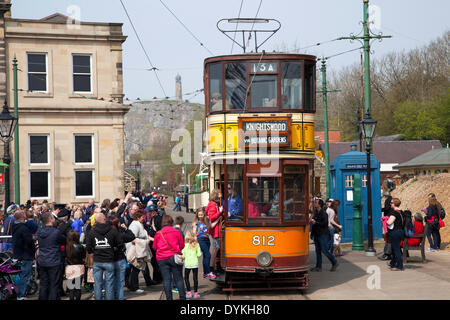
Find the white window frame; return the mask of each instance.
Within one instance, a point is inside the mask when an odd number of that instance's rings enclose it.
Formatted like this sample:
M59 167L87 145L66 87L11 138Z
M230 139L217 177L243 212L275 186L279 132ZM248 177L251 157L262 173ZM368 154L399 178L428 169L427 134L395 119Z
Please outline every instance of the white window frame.
M74 133L73 144L74 156L73 160L75 165L92 165L95 163L94 154L95 156L94 149L94 134L90 133L91 134L80 134L76 133L75 135ZM90 162L76 162L76 137L78 136L90 136L91 138L91 157L92 161Z
M353 188L354 184L354 176L352 175L345 175L345 188Z
M29 157L28 161L30 166L41 166L50 165L50 143L49 134L41 134L35 133L37 134L29 134L28 137L28 145ZM46 136L47 140L47 162L41 163L32 163L31 160L31 137L33 136Z
M93 94L93 77L92 66L93 68L92 59L92 54L81 54L73 53L72 56L72 89L73 93L86 94ZM73 70L73 66L74 56L88 56L90 59L90 73L75 73ZM90 91L75 91L74 84L75 86L74 76L76 75L89 75L90 77Z
M27 84L28 92L35 93L49 93L49 85L48 58L48 53L44 52L27 52ZM29 60L28 62L29 55L44 55L45 57L45 66L46 70L45 73L43 72L30 72L29 69ZM46 75L46 89L45 91L39 90L30 90L29 85L29 80L30 74L44 74Z
M361 185L363 187L367 187L367 174L362 174L364 175L361 175L362 182Z
M74 195L75 199L86 198L95 198L95 169L91 168L83 169L79 168L81 169L75 169L74 172ZM76 172L80 172L81 171L91 171L92 173L92 195L77 195L76 192Z
M28 178L29 180L29 198L32 200L39 200L50 199L51 186L50 183L51 182L50 177L50 170L29 170ZM38 172L45 172L47 173L48 185L47 196L45 197L32 197L31 192L31 174Z

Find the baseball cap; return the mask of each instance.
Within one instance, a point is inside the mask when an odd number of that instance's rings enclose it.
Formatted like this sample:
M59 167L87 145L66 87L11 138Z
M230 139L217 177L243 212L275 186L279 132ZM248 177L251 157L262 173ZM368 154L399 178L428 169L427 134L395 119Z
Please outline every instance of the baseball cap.
M7 209L7 214L12 214L18 209L20 208L15 204L11 204Z

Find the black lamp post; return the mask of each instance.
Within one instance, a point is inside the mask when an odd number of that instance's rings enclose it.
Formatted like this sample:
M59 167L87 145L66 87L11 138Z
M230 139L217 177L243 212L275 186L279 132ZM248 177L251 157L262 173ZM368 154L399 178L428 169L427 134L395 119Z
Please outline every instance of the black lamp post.
M137 173L137 177L136 186L137 191L140 191L140 181L141 169L141 165L138 159L135 166L135 168Z
M366 256L375 256L376 252L373 245L373 230L372 207L371 180L371 173L370 158L372 142L377 121L372 119L368 111L365 115L364 120L361 121L361 131L365 141L366 150L367 158L367 197L368 219L368 246L366 250Z
M0 114L0 133L1 139L4 143L4 152L3 161L6 165L4 173L5 181L5 210L9 206L10 202L10 183L9 166L11 162L10 152L9 148L9 144L12 139L13 132L18 120L17 118L10 114L6 99L2 111Z

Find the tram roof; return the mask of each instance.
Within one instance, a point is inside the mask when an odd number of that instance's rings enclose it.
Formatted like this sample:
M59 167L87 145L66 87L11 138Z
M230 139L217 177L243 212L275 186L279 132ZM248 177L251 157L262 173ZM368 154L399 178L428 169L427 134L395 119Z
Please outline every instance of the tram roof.
M264 60L269 59L295 59L312 60L316 61L317 57L313 55L301 54L294 53L272 52L266 52L254 52L238 54L228 55L222 55L205 58L204 62L206 63L211 62L225 60L239 60L262 59Z

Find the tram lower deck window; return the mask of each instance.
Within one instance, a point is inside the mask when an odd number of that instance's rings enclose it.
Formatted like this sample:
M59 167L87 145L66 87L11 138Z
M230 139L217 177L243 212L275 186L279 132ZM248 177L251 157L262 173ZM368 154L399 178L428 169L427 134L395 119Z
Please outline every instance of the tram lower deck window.
M248 218L251 219L265 217L279 217L279 188L280 182L278 177L248 177Z

